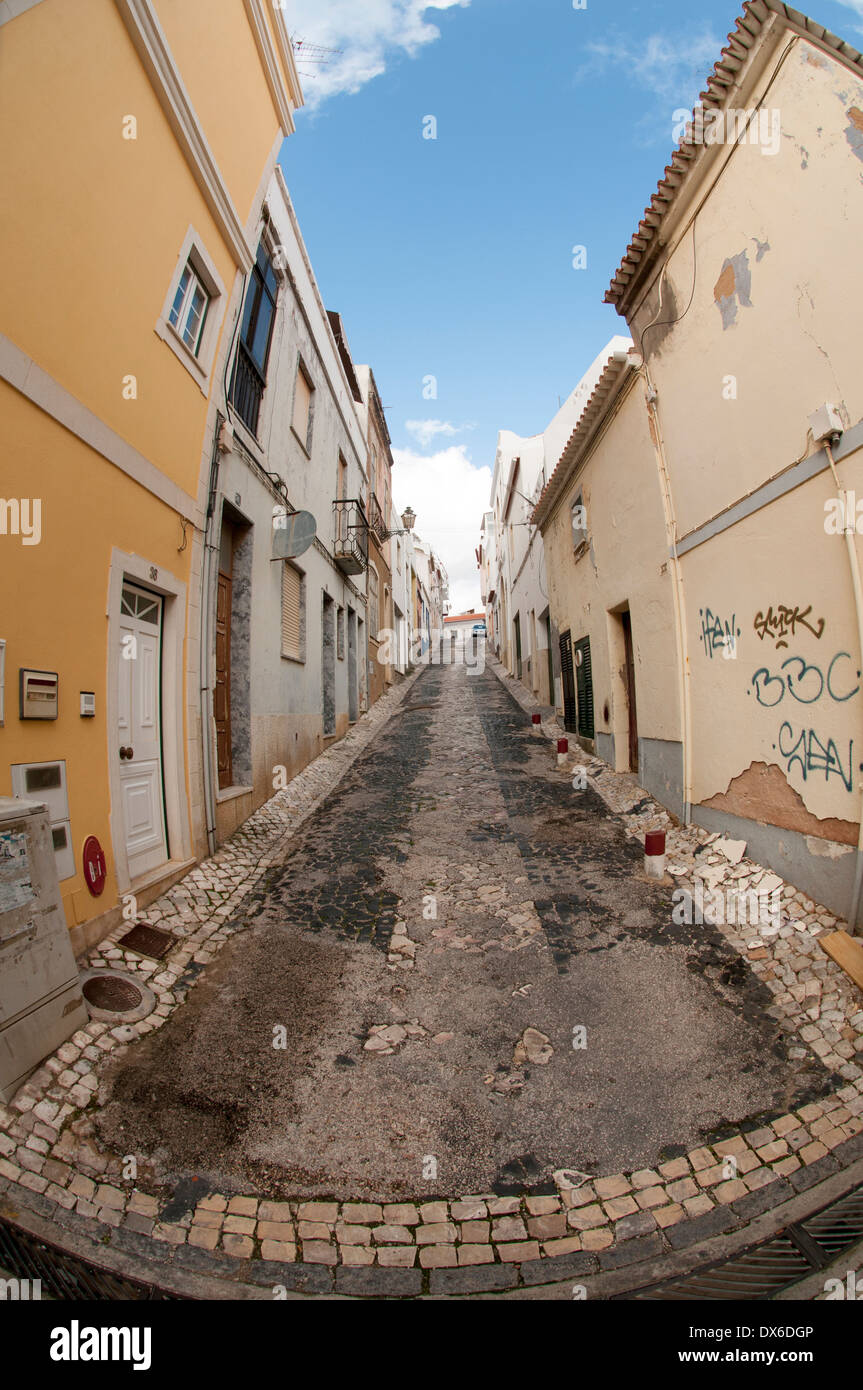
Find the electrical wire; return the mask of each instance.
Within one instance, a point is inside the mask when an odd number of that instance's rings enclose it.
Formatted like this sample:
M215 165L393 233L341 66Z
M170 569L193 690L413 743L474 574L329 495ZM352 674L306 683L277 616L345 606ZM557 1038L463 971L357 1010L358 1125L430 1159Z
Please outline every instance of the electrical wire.
M711 190L708 190L692 217L693 247L693 269L692 288L689 301L685 310L677 318L668 320L655 320L644 328L639 337L639 345L642 359L644 359L643 341L646 334L651 328L676 325L686 317L693 303L697 278L697 251L695 233L698 216ZM766 89L747 121L745 131L747 132L760 111L788 56L798 40L796 37L789 41L779 60ZM665 284L670 257L665 262L660 280L659 309L661 313L662 295L662 288ZM742 140L738 139L736 143L741 144Z

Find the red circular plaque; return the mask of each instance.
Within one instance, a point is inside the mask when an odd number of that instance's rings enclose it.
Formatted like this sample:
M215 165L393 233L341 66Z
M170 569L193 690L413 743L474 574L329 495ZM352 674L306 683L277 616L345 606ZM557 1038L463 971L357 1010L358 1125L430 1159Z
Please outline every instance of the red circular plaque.
M83 847L83 862L85 881L88 889L93 896L100 896L104 889L106 880L106 861L104 853L98 840L95 836L89 836L86 840Z

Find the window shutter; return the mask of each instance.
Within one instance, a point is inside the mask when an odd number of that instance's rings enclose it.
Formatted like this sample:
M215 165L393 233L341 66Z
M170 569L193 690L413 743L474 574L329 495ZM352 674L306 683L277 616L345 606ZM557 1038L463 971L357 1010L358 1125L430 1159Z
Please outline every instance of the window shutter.
M297 373L293 413L293 428L302 441L306 442L308 434L310 406L312 390L302 370L298 369Z
M592 680L592 670L589 638L585 637L575 644L574 650L581 653L581 662L576 667L576 676L578 711L578 732L581 736L591 739L595 738L594 723L594 702Z
M282 585L282 656L298 660L302 660L301 636L302 575L295 568L286 562L283 566Z

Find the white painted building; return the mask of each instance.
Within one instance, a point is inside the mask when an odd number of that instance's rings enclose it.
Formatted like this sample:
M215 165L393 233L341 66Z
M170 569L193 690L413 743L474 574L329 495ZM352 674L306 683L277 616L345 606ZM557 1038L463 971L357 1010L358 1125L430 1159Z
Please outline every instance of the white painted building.
M625 356L631 345L628 338L617 336L602 350L542 433L526 438L504 429L499 432L493 473L489 512L484 516L480 566L490 645L508 671L545 705L557 705L559 692L559 659L553 637L542 535L530 520L534 507L595 388L607 358L617 352Z
M213 460L208 511L209 562L204 575L203 643L207 658L203 732L207 821L211 839L220 841L359 717L366 703L367 638L365 572L368 536L357 500L368 494L367 445L356 407L360 392L347 351L337 343L319 292L280 167L269 182L258 230L258 261L249 276L225 374L224 418ZM273 558L290 512L311 512L317 530L312 544L294 559Z

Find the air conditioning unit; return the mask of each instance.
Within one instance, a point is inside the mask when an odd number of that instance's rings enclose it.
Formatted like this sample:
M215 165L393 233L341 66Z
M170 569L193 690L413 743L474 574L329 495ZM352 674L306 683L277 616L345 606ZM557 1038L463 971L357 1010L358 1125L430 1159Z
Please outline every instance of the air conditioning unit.
M0 1100L7 1102L45 1058L89 1020L61 901L49 812L43 803L0 797Z

